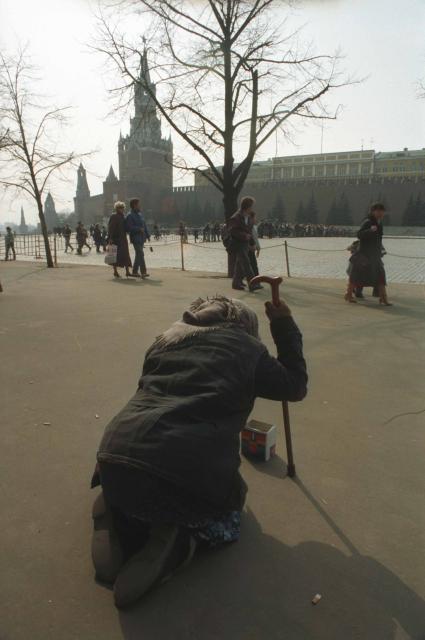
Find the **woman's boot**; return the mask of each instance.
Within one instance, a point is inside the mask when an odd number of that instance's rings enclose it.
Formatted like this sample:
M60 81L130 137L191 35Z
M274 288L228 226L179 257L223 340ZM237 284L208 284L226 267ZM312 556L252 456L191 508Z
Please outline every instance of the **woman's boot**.
M392 306L392 303L389 302L387 296L386 289L385 285L381 285L379 288L379 304L382 304L386 306Z
M353 303L357 303L357 301L354 297L353 294L354 290L354 286L350 283L348 283L346 295L345 293L344 298L347 302Z

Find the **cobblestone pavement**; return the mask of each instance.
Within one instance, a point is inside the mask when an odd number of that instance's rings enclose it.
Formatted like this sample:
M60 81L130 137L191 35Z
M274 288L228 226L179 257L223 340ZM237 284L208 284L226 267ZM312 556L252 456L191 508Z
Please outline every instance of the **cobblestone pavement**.
M351 238L289 238L287 242L291 276L297 277L312 277L345 279L349 254L345 249L351 243ZM384 260L388 281L403 283L425 283L425 238L392 238L386 237L384 242L387 253ZM227 255L221 242L211 243L193 243L193 237L188 244L184 245L184 268L189 271L209 271L222 273L226 272L226 263ZM145 255L148 268L181 268L181 253L180 242L176 239L151 241L152 253L146 245ZM286 267L283 239L261 240L262 249L259 260L260 273L286 274ZM103 263L103 254L96 254L94 247L90 253L87 249L82 256L58 251L58 264L68 263L98 265Z

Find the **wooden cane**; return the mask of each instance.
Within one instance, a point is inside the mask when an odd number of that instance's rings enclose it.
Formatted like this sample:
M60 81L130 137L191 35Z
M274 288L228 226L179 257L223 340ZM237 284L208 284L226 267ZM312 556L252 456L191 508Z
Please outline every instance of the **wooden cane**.
M289 412L288 403L287 401L282 401L283 417L287 454L287 472L289 477L295 477L295 466L293 458L293 454L291 433ZM258 275L254 277L250 282L250 286L264 282L271 286L272 294L272 301L274 306L280 307L279 286L283 281L281 277L275 277Z

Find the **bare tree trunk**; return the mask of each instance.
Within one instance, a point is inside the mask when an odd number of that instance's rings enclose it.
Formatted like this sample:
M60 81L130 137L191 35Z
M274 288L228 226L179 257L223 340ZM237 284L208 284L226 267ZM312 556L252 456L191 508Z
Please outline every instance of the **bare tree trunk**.
M231 216L237 211L238 205L238 195L235 188L232 184L224 188L223 199L225 218L226 224ZM233 277L235 261L235 257L234 254L229 252L228 255L228 261L227 274L229 278Z
M47 227L42 204L41 198L38 193L36 198L39 218L45 247L47 268L54 268L54 264L53 262L49 240Z

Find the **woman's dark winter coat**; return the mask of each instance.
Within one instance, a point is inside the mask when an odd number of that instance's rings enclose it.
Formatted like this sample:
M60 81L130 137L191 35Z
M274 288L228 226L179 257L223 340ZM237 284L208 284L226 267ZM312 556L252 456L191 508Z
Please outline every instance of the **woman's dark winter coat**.
M109 235L109 240L112 244L117 245L117 260L114 266L123 267L131 267L131 261L128 244L126 230L126 224L124 215L120 213L115 213L110 216L108 229Z
M377 287L386 283L385 271L382 259L382 245L383 229L382 224L371 213L363 222L357 236L360 242L358 250L351 257L350 282L357 287ZM377 226L377 231L372 231L371 226Z
M292 317L276 319L271 324L271 331L278 350L278 358L271 357L262 342L252 337L239 327L225 325L217 329L192 335L178 343L165 346L155 343L147 353L138 390L126 406L107 426L97 457L99 462L122 465L143 471L163 479L217 509L224 512L242 509L247 488L240 475L239 435L246 423L257 396L274 400L299 401L306 395L307 372L302 350L302 336Z

